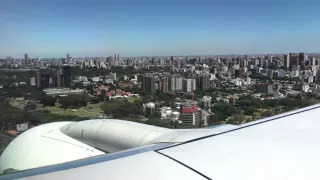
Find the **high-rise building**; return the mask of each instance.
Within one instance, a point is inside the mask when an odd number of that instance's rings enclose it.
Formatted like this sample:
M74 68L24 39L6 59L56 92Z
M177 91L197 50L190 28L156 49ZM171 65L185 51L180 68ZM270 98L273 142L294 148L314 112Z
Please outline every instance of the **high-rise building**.
M285 54L284 57L284 66L285 68L289 68L290 66L290 59L291 59L289 55L287 54Z
M168 78L166 77L162 77L161 82L161 91L166 92L168 92Z
M315 59L314 57L310 59L310 63L312 66L316 65L316 57Z
M180 76L179 76L175 78L175 88L177 91L181 91L182 90L183 78Z
M176 89L175 85L176 85L175 81L175 79L176 81L175 76L170 76L168 80L169 91L175 91Z
M152 74L148 74L146 73L143 78L142 84L143 90L146 94L150 95L154 95L155 93L155 80Z
M191 91L195 91L196 89L196 80L195 79L191 79Z
M181 62L180 58L177 62L177 68L180 68L181 66Z
M196 80L192 79L183 79L183 91L185 92L192 93L190 92L194 91L194 87L195 83L193 82Z
M301 66L305 66L306 60L307 60L307 56L306 53L301 52L300 54L299 52L299 62L300 60L299 65Z
M240 63L240 68L248 67L247 66L247 60L245 59L243 60L241 60Z
M25 65L29 64L29 58L27 53L25 53L24 56L24 61Z
M199 88L203 90L210 88L210 76L204 75L200 77L199 80Z
M173 65L174 63L174 57L172 55L170 58L170 65Z
M52 78L52 76L53 78L55 74L53 70L54 69L48 68L42 68L44 69L40 69L39 75L37 71L37 88L43 89L47 88L51 88L53 87ZM51 82L50 84L50 80L51 78Z
M67 88L71 88L71 67L69 65L65 65L62 67L63 75L63 86Z
M293 53L291 53L289 54L290 58L291 63L290 61L291 67L294 66L300 66L300 61L298 60L300 60L298 55Z
M163 64L163 59L161 57L160 62L161 67Z
M60 70L59 69L56 73L56 77L57 81L56 79L56 84L58 88L62 87L62 71Z
M71 59L69 54L68 53L66 58L67 64L71 65L69 64L71 64Z
M36 87L39 89L41 89L41 73L42 72L38 71L36 73Z

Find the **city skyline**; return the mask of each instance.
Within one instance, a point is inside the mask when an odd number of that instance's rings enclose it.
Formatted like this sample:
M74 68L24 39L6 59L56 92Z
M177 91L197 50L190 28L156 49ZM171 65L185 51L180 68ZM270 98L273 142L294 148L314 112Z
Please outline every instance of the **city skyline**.
M25 52L31 57L65 57L66 53L74 57L85 56L108 56L116 53L122 56L169 56L239 54L268 54L296 52L318 52L317 48L320 44L320 37L316 35L320 30L318 23L320 13L316 9L320 2L312 1L279 1L258 2L250 0L239 2L231 0L226 2L210 1L201 0L196 2L176 0L172 1L151 2L147 1L82 1L62 1L46 2L35 0L28 0L20 2L4 0L0 4L0 16L5 18L0 19L0 23L5 27L0 29L0 57L22 57Z

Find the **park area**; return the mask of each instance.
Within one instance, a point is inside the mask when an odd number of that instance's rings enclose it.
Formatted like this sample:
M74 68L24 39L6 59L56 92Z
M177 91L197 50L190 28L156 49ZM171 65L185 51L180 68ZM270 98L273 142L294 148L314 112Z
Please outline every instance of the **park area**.
M65 121L74 121L90 119L101 118L105 118L105 112L100 107L109 101L94 103L88 102L84 105L81 105L77 107L64 107L60 104L59 100L53 104L44 106L44 104L36 101L36 108L27 112L31 117L30 119L42 122ZM16 98L18 99L10 99L9 102L11 106L22 111L25 109L26 104L27 100ZM128 102L132 103L139 98L134 97L125 98ZM123 102L125 99L116 99L110 101L112 102L116 101Z

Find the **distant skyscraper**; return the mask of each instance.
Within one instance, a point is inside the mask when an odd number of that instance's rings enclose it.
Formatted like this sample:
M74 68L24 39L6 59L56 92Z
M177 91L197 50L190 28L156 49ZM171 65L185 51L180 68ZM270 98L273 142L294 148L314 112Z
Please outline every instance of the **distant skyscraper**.
M62 67L63 73L63 86L69 88L71 87L71 67L69 65L65 65Z
M120 58L119 54L117 54L117 55L117 59L119 62Z
M173 65L174 63L174 57L172 55L170 58L170 65Z
M284 57L284 66L285 68L289 68L290 66L290 56L287 54L285 54Z
M27 65L29 62L29 58L27 53L25 53L24 56L25 65Z
M39 89L41 89L41 73L42 72L38 71L36 73L36 87Z
M40 83L38 86L38 73L37 76L37 88L43 89L46 88L51 88L50 83L51 85L50 81L50 77L51 78L51 80L54 75L54 73L52 69L48 68L43 68L45 69L40 69Z
M294 66L300 66L300 60L298 55L293 53L288 54L290 55L291 67Z
M316 58L312 57L314 58L310 58L312 59L310 61L312 62L310 62L312 66L316 65Z
M67 64L71 65L69 64L71 64L71 59L69 54L68 53L66 58Z
M152 58L151 62L153 66L154 65L156 64L155 59L156 58Z
M245 59L243 60L241 60L240 63L240 68L248 67L247 66L247 60Z
M307 55L304 53L299 53L299 62L300 60L299 65L301 66L305 66L306 61L307 59Z
M57 80L56 79L57 85L58 88L62 87L62 71L60 70L56 72L56 76L57 76L56 78Z
M181 60L178 60L177 63L177 67L180 68L181 66Z

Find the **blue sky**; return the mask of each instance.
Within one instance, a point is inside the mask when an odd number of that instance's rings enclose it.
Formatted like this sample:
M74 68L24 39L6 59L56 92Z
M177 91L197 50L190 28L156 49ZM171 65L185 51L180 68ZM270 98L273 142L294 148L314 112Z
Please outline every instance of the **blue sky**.
M0 57L10 56L15 57L22 57L26 51L31 57L61 57L68 53L74 56L106 56L118 53L123 56L166 55L207 55L230 54L274 53L297 52L301 51L310 52L319 52L320 42L320 2L316 0L270 0L266 1L254 0L111 0L0 0Z

